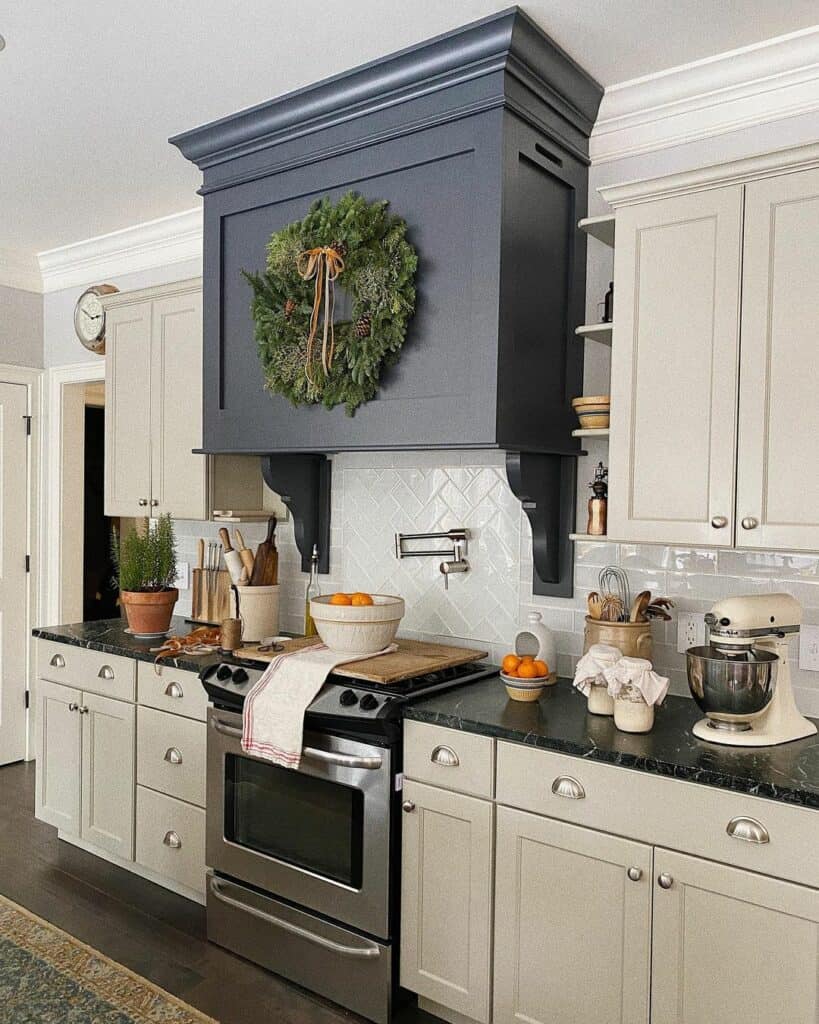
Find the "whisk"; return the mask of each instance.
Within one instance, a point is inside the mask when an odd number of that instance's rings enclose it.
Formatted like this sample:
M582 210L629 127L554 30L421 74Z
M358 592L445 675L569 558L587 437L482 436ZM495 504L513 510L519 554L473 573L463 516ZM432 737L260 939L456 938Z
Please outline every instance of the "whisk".
M618 566L606 566L599 572L599 590L609 614L604 616L610 621L627 621L631 604L630 588L628 577L625 571Z

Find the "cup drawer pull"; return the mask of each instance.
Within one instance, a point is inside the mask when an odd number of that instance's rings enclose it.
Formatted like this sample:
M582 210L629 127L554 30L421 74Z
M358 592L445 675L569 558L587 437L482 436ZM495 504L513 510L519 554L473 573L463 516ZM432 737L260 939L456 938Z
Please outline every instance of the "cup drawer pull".
M184 693L180 685L176 682L170 682L166 687L164 691L165 695L173 699L181 699L184 697Z
M744 816L738 816L730 820L726 828L727 834L733 838L756 844L766 844L770 842L770 835L767 829L758 820Z
M439 745L434 748L431 754L430 760L435 764L446 767L455 767L460 765L460 761L456 752L450 747L443 745Z
M115 675L114 670L108 665L103 665L100 669L98 673L98 678L106 680L110 680L114 679Z
M182 841L178 834L172 830L168 830L163 839L163 844L173 849L178 849L182 847Z
M61 654L57 653L52 656L49 662L50 666L57 668L61 668L65 667L65 659Z
M553 782L551 788L553 794L559 797L574 800L580 800L585 798L586 794L583 785L575 778L568 776L558 776Z
M181 753L177 747L169 747L164 754L164 760L173 765L181 765L183 762L183 758Z

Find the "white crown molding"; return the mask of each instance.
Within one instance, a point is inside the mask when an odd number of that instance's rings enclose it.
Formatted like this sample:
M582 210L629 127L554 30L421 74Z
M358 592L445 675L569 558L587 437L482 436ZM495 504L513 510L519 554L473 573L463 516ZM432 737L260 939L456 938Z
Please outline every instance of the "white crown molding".
M804 30L609 87L605 91L589 144L592 164L605 163L819 110L819 25Z
M39 264L36 256L13 250L0 248L0 285L11 288L38 293L42 292L42 280Z
M69 245L39 253L39 268L42 275L42 291L49 292L71 287L84 286L121 275L152 269L202 257L202 208L196 208Z
M632 181L600 187L597 191L606 202L614 208L706 189L741 183L771 176L819 167L819 142L807 145L787 148L719 164L711 165L649 179Z

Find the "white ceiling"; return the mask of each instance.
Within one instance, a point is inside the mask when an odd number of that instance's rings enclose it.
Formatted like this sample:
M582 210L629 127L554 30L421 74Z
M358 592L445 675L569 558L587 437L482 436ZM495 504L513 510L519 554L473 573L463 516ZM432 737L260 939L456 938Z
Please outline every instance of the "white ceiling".
M199 172L165 141L170 135L339 72L509 6L495 0L352 0L340 5L321 0L282 3L275 0L101 0L27 0L0 8L0 31L8 41L0 65L0 247L36 253L195 206ZM818 21L815 0L532 0L521 5L550 35L605 86L807 27Z

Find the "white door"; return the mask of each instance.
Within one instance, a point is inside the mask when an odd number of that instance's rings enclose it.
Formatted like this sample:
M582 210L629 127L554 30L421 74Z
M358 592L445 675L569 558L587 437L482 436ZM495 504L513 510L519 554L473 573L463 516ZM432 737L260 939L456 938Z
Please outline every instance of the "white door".
M26 708L27 654L30 643L28 632L28 577L26 568L28 518L28 444L26 424L27 404L27 387L20 385L1 383L0 388L0 765L24 759L26 750Z
M819 170L810 170L748 183L746 190L740 390L736 542L738 547L819 551L819 481L815 459L811 459L819 429L819 351L817 343L819 280Z
M82 720L82 781L81 838L95 846L128 860L134 860L135 778L135 750L136 730L134 705L121 701L83 692L80 713Z
M81 739L80 690L39 679L36 683L37 722L35 816L65 833L78 836L80 832Z
M732 545L743 187L733 186L618 209L615 260L616 313L612 352L608 530L614 540L679 544Z
M490 1020L493 803L413 782L404 782L403 801L410 810L403 813L402 864L401 984L411 991L480 1023Z
M151 483L151 302L145 301L111 307L106 314L105 508L106 515L131 517L148 515Z
M593 1021L608 1024L648 1024L649 1017L652 848L581 827L500 806L497 811L494 1024L586 1024Z
M659 849L655 851L652 968L652 1024L815 1024L819 1019L819 891L704 860ZM660 878L668 888L658 885Z
M207 456L191 454L202 445L202 289L198 284L195 289L155 300L153 304L152 325L151 444L152 466L151 515L166 513L182 519L207 519Z

